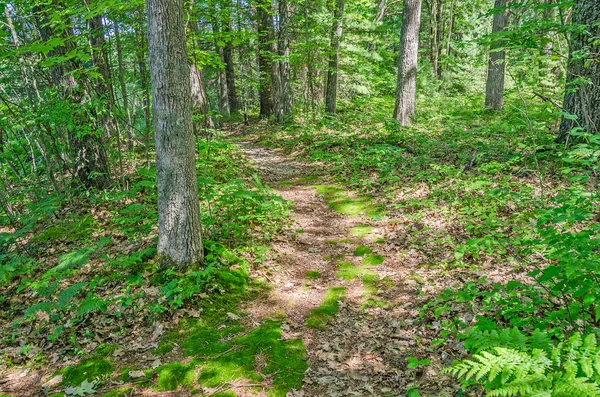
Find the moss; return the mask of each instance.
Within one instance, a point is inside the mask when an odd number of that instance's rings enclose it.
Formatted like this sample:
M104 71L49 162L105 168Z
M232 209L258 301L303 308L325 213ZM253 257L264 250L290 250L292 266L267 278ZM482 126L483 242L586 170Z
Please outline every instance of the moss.
M133 389L129 387L125 388L123 388L115 390L112 390L104 394L103 393L103 397L124 397L132 395L133 391Z
M336 273L336 277L349 281L354 279L363 278L368 275L374 275L369 266L363 265L359 266L355 266L353 262L342 262L338 264L338 272Z
M99 378L100 380L107 379L114 370L114 365L109 361L103 358L97 358L93 357L84 360L74 366L69 366L57 372L63 375L62 384L68 386L75 386L80 385L84 380L92 381Z
M312 310L307 317L305 324L311 328L324 329L339 309L338 301L343 299L346 294L346 288L339 286L330 288L326 292L322 304L318 307Z
M311 270L306 273L306 278L310 280L316 280L320 278L321 278L321 274L319 271L315 270Z
M356 215L363 214L369 217L377 217L383 215L382 211L378 206L374 204L372 198L361 196L356 197L351 195L339 187L327 185L313 185L312 187L316 188L318 194L321 194L330 207L336 212L343 215Z
M368 247L361 245L360 245L356 247L354 251L354 256L362 256L373 253L372 252L372 250Z
M375 254L374 255L370 255L362 259L362 263L366 265L378 265L384 262L385 258L384 256Z
M180 386L191 387L194 383L195 368L196 364L193 360L192 362L185 364L178 362L173 362L162 365L155 370L157 375L157 389L163 391L176 389Z
M350 235L353 236L357 237L362 238L370 234L374 229L374 227L366 225L357 225L359 226L355 226L350 229Z

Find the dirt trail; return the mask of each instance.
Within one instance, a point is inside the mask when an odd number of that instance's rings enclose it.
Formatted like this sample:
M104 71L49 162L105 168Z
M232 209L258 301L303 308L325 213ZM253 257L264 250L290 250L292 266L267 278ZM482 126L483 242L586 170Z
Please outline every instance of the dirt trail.
M375 220L362 214L349 216L336 213L311 183L326 184L326 178L319 176L319 182L306 182L321 171L286 155L280 151L261 147L251 141L237 142L244 156L256 165L262 180L287 200L293 201L293 224L272 243L273 258L266 262L262 270L274 287L267 300L252 303L246 310L256 318L263 318L278 313L285 313L289 323L283 327L290 330L283 336L302 338L306 346L309 365L302 390L290 392L289 396L392 396L405 395L407 389L418 385L421 397L446 395L441 385L432 378L443 365L434 357L431 365L424 369L406 369L407 357L418 356L422 349L419 343L421 331L412 324L417 315L416 282L409 277L418 263L409 249L408 255L400 255L386 239L395 235L387 218ZM335 286L343 286L348 291L344 301L340 303L340 310L323 330L315 330L304 325L308 314L322 303L326 290ZM357 256L357 247L367 247L379 260L369 266L365 265L365 255ZM307 273L315 270L320 273L320 278L307 280Z

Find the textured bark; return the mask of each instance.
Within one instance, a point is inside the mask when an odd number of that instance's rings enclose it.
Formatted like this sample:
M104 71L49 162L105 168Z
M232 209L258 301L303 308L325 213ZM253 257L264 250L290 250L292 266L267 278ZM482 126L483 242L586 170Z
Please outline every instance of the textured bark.
M119 25L116 19L113 23L115 35L118 69L118 76L123 106L123 111L125 115L127 122L126 134L128 143L129 150L131 151L133 147L132 130L131 115L129 107L129 100L127 92L127 88L125 82L125 70L123 61L122 48Z
M122 157L121 140L119 128L114 118L115 104L115 99L113 87L111 83L112 79L109 65L104 36L104 27L101 15L96 15L88 20L88 27L90 31L90 46L92 50L92 61L99 71L101 78L96 78L94 82L97 95L102 99L106 105L106 109L100 112L99 117L101 121L103 130L108 137L114 136L117 144L117 150L121 174L123 177L123 164Z
M394 116L400 123L403 127L411 123L411 118L415 113L417 63L421 10L421 0L404 0L404 7L403 11L399 54L398 61L398 69L396 97Z
M110 179L108 157L101 138L94 131L81 134L77 132L68 132L68 137L73 155L72 173L75 184L96 188L103 188L109 185ZM95 119L95 115L86 114L84 104L90 99L89 94L70 72L82 66L72 60L67 62L60 62L53 65L51 72L53 82L59 91L64 100L69 102L75 107L73 123L82 126L89 123L90 116ZM59 36L65 44L54 47L48 54L49 57L61 58L74 48L72 28L70 26L70 21L66 20L61 31L55 31L45 11L39 7L34 7L36 22L42 40L46 41ZM61 7L58 2L54 6Z
M290 85L290 64L289 60L290 52L290 21L292 10L292 4L287 0L279 0L279 17L280 27L278 41L278 53L280 57L279 67L280 81L281 87L280 92L282 113L280 122L286 123L293 120L293 108L292 93Z
M193 107L198 110L199 114L203 116L201 126L205 128L215 128L212 119L209 115L209 107L204 80L204 72L193 64L190 67L190 80L191 92Z
M233 45L231 39L230 14L229 13L223 23L223 31L226 36L226 43L223 49L223 61L225 65L225 74L226 78L229 107L231 112L238 112L241 108L240 102L237 93L233 50Z
M201 237L201 225L193 132L189 65L187 60L183 0L147 0L149 57L152 86L152 100L153 124L155 133L159 231L158 253L163 266L173 266L180 269L184 269L203 260L203 249Z
M502 110L504 107L503 95L504 91L505 71L505 50L501 49L503 41L499 40L494 45L490 52L488 66L486 84L486 89L485 108L492 110ZM493 21L492 33L497 33L502 31L506 24L507 14L504 10L494 14ZM506 6L508 0L495 0L494 7L501 8Z
M567 74L566 91L563 106L563 112L576 116L577 120L570 120L563 117L559 131L559 140L565 141L573 128L580 127L589 133L594 134L600 133L600 45L597 39L600 35L600 8L596 0L575 0L573 12L573 25L587 25L586 30L579 30L571 35L571 44Z
M259 47L258 56L259 72L260 76L259 78L260 116L265 117L273 115L274 107L271 83L272 71L272 62L271 58L272 54L273 28L272 18L269 12L270 1L258 6L256 11L258 23Z
M326 90L326 112L330 114L336 114L337 92L337 82L339 62L339 54L340 42L342 34L343 22L344 0L337 0L334 11L334 21L332 27L330 45L330 53L328 63Z
M226 67L223 47L219 45L217 39L220 34L220 29L216 17L212 24L213 33L215 37L215 49L218 55L220 62L216 69L217 77L216 83L217 85L217 96L219 112L223 117L230 117L230 107L227 81L226 74Z

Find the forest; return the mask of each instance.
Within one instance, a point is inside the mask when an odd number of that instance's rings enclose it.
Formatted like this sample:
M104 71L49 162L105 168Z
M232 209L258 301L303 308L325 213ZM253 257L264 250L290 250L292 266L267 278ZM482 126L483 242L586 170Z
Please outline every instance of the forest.
M564 397L600 397L600 0L5 0L0 7L0 397L41 396L207 396Z

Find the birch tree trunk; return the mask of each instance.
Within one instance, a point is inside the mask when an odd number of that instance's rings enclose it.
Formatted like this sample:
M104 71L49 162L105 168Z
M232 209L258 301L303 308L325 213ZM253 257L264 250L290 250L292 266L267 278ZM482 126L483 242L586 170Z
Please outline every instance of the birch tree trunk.
M421 0L404 0L404 7L403 11L399 54L398 61L398 73L397 80L396 99L394 113L394 118L398 120L403 127L411 123L411 118L415 113L416 89L417 63L421 9Z
M159 231L158 252L161 265L183 270L198 263L203 260L203 247L201 237L201 225L193 132L189 65L187 60L183 0L147 0L147 7L150 74L151 74L153 123L155 133Z
M596 0L576 0L573 11L573 25L587 25L586 30L577 30L571 37L571 44L567 74L566 91L563 106L563 112L576 116L575 120L563 117L559 131L559 140L565 141L573 128L580 127L589 133L594 134L600 133L600 44L597 39L600 35L600 8Z
M492 110L502 110L504 106L503 96L505 76L505 52L502 48L502 41L498 40L490 51L487 73L486 84L486 89L485 108ZM506 24L507 16L505 9L494 14L493 21L492 34L503 31ZM508 0L495 0L494 8L501 8L506 6Z
M334 20L331 33L330 50L331 51L328 62L326 90L326 112L330 114L336 114L337 94L337 82L339 62L339 51L343 25L344 0L337 0L334 12Z

